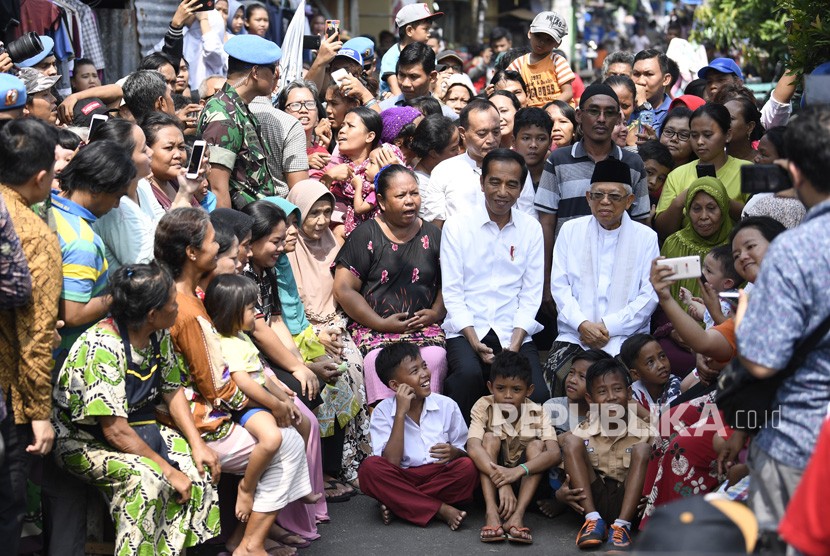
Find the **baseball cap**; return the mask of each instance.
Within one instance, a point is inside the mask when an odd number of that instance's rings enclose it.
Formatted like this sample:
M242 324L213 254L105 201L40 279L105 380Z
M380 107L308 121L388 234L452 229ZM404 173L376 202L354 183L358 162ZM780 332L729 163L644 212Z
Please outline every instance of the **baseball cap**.
M395 20L396 25L399 29L407 25L418 21L442 17L445 13L441 12L431 12L427 3L417 3L415 4L410 4L403 7L397 13Z
M721 73L727 74L731 73L735 75L740 79L743 80L744 78L740 68L735 61L729 58L715 58L709 65L702 68L698 71L698 77L705 78L707 74L711 69Z
M566 22L558 13L551 11L546 11L538 14L533 20L530 26L530 33L544 33L550 35L556 42L561 43L562 39L568 34L568 27Z
M747 554L752 552L758 535L758 525L754 514L743 504L729 500L698 496L691 496L657 507L634 545L634 554L679 554L698 555L702 554L717 555Z
M670 111L678 106L685 106L693 111L706 103L704 99L694 95L682 95L673 99L668 110Z
M441 72L446 66L448 60L456 60L459 66L463 67L464 61L456 51L452 50L443 50L437 55L436 60L436 64L441 67L437 69Z
M347 41L343 44L343 48L349 48L359 52L365 63L375 58L375 46L373 41L366 37L358 36Z
M446 81L446 90L455 85L462 85L468 88L471 94L471 98L476 95L476 91L471 79L468 75L461 73L463 74L454 74L449 77Z
M27 95L31 95L42 92L51 88L61 77L60 75L54 76L46 76L36 69L30 67L21 69L18 76L25 84Z
M340 57L346 58L354 61L362 67L364 62L362 57L360 53L356 50L352 48L346 48L345 46L340 48L335 57L335 58Z
M54 45L54 41L51 37L44 35L39 35L39 38L43 46L43 50L41 52L30 58L18 63L17 66L21 68L32 67L38 64L48 56L53 54Z
M0 73L0 111L13 110L24 106L27 99L27 94L24 82L16 76L6 73Z
M76 103L73 109L73 125L81 127L88 127L94 115L108 115L108 107L98 98L82 99Z

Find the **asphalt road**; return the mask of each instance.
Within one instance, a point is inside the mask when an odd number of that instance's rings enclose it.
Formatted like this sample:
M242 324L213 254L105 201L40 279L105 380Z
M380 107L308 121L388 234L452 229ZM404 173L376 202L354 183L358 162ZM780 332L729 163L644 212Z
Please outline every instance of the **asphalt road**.
M359 555L363 556L390 555L398 556L498 554L547 555L567 556L583 553L575 547L575 538L582 520L572 512L550 520L535 510L526 515L525 525L531 528L534 540L532 546L508 543L480 543L479 530L484 523L484 513L483 502L476 502L465 508L468 514L462 527L456 531L452 531L443 522L435 521L423 528L397 520L386 526L382 522L375 500L365 495L359 495L346 502L328 505L331 522L318 526L321 537L308 548L298 551L301 556L331 555L342 556Z

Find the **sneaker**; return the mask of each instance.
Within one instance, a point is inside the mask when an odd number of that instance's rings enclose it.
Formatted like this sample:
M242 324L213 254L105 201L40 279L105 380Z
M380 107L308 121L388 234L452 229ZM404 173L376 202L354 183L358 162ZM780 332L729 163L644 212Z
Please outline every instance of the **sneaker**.
M611 533L608 539L609 546L614 549L626 549L630 547L631 541L630 529L626 526L620 526L611 524L610 530L611 528Z
M581 549L595 548L605 542L608 536L607 525L603 519L591 520L586 520L578 534L576 541L576 545Z

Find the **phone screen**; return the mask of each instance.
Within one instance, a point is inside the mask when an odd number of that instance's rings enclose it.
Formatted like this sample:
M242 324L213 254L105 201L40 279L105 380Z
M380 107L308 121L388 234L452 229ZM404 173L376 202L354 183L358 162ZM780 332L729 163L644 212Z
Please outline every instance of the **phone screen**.
M203 143L194 145L187 169L187 175L197 175L200 167L200 164L204 154L205 146Z
M88 136L92 136L94 131L101 125L108 120L108 116L104 115L94 115L90 123L89 129Z

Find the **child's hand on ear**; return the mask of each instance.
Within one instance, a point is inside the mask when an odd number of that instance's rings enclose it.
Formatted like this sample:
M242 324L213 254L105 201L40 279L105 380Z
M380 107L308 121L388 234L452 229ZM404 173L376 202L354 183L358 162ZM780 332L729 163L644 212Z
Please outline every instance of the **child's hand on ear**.
M414 389L406 384L398 384L396 391L396 414L404 414L410 410L411 402L415 397Z

